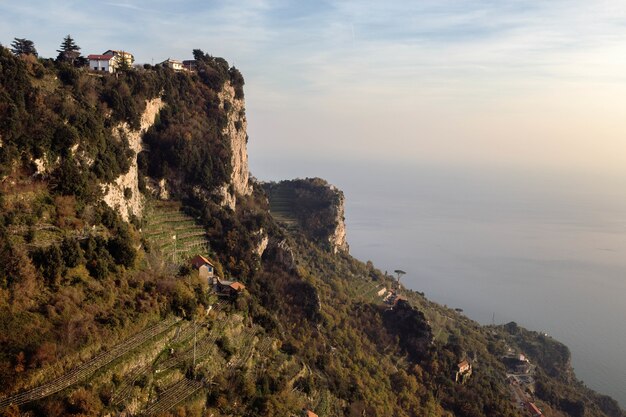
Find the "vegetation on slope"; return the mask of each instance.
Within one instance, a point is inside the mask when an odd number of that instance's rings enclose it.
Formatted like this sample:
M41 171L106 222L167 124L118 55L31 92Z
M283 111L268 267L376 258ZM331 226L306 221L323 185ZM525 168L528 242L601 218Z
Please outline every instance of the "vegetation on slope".
M560 346L517 330L481 327L457 312L429 302L422 294L401 289L406 300L392 305L383 303L377 291L394 287L393 279L344 253L334 254L310 237L319 225L306 219L322 219L319 210L333 203L312 191L297 202L305 215L298 228L283 228L270 217L265 190L255 185L253 195L239 198L235 211L223 207L218 199L201 199L189 190L197 185L210 192L225 183L230 172L228 143L221 134L226 117L217 104L217 92L227 80L243 98L242 76L222 59L193 51L199 63L197 74L178 73L162 68L120 72L117 76L94 76L65 64L26 56L17 59L1 48L0 55L0 150L2 181L0 188L0 376L4 397L72 375L78 365L90 369L57 392L1 411L7 416L23 412L33 416L94 415L120 411L189 416L296 416L304 406L323 416L523 416L512 400L500 357L509 345L518 345L543 369L536 396L560 415L622 415L614 403L562 378L567 362ZM165 178L179 185L174 196L184 211L202 224L221 278L234 278L246 284L246 290L220 302L197 273L142 245L140 229L150 218L122 222L116 213L99 202L100 184L110 181L128 167L127 145L110 133L121 121L136 127L146 99L162 95L166 105L154 127L144 137L151 151L140 154L140 165L146 180ZM273 241L288 246L296 262L287 269L274 248L258 253L261 230ZM182 323L149 338L133 342L132 336L157 323ZM473 362L474 373L464 385L454 381L457 364L465 358ZM35 162L45 158L47 168L41 171ZM96 359L108 352L116 352L105 361Z

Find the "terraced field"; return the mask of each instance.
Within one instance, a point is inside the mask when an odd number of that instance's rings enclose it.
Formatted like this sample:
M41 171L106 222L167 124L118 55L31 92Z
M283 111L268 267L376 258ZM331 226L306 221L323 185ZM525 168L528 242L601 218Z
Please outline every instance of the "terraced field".
M296 197L293 190L281 188L272 188L268 194L270 205L270 213L275 220L288 229L296 228L298 224L297 220L293 213L293 202Z
M178 203L160 201L147 204L143 231L143 235L153 248L157 249L168 259L174 263L180 263L189 258L199 254L206 256L210 247L205 230L194 218L184 213Z
M184 401L203 387L204 385L202 381L197 381L184 378L169 386L160 396L158 400L147 407L142 414L148 416L167 411Z
M12 396L0 399L0 409L8 406L11 404L20 405L41 399L53 394L61 391L77 383L88 379L98 370L167 330L179 320L175 318L170 318L158 323L157 324L142 331L107 350L63 375L35 388L20 393Z

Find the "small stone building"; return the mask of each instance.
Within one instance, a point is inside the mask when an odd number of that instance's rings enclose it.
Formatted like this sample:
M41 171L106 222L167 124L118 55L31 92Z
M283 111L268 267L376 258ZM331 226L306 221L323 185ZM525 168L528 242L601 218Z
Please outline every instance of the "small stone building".
M214 276L214 266L208 259L201 255L196 255L195 257L191 258L190 262L194 269L198 270L199 276L202 279L206 279L209 283Z

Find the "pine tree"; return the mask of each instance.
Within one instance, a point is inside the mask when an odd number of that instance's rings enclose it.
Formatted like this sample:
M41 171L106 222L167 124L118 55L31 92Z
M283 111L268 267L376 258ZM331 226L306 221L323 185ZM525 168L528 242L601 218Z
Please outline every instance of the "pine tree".
M69 62L73 64L79 58L80 54L80 48L75 42L73 38L68 34L64 39L60 46L60 49L56 51L59 53L57 60L60 61Z
M33 41L23 38L14 38L14 40L11 44L11 50L13 54L17 56L28 55L32 55L36 57L39 56L35 48Z
M133 61L133 58L127 53L123 51L120 51L116 56L117 63L117 67L116 70L119 71L127 71L131 69L131 65Z

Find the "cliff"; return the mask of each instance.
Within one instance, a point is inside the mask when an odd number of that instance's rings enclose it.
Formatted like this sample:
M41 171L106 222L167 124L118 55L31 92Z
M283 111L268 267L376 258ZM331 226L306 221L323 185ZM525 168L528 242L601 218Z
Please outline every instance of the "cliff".
M266 183L262 185L267 193L270 205L270 212L275 219L286 227L298 227L308 237L334 253L349 251L349 246L347 242L344 211L345 199L344 194L334 186L319 178L312 178L283 181L276 183Z
M175 72L161 66L97 76L56 61L16 58L0 47L0 355L0 411L6 415L59 417L67 415L211 415L284 417L312 408L318 416L479 417L522 417L525 413L514 396L502 358L512 348L523 350L537 367L535 400L548 416L624 416L616 402L587 389L567 370L569 354L561 344L512 325L482 327L459 312L429 301L423 294L394 286L394 280L374 267L350 256L346 239L343 192L318 178L250 186L247 164L243 79L225 60L196 51L197 72ZM219 278L240 284L215 288L186 259L197 254L207 257ZM460 364L470 361L473 373L459 385L454 376Z
M113 128L113 135L115 140L121 141L126 140L132 153L130 157L130 164L127 172L119 176L111 183L102 185L103 195L102 200L110 207L118 212L125 221L129 220L131 216L141 217L144 206L144 198L139 188L139 177L137 157L139 153L143 150L144 144L142 138L143 134L153 125L158 114L164 105L163 100L159 97L147 101L143 113L141 114L139 128L135 129L131 128L127 122L120 123Z
M222 132L229 143L231 153L230 158L230 164L232 169L228 183L223 186L220 192L224 197L224 201L231 209L235 208L237 195L248 195L252 192L249 182L249 177L247 147L248 136L247 133L247 122L245 114L245 104L243 96L240 98L236 96L235 89L230 81L223 84L222 90L218 93L220 109L224 111L227 119L225 126Z

